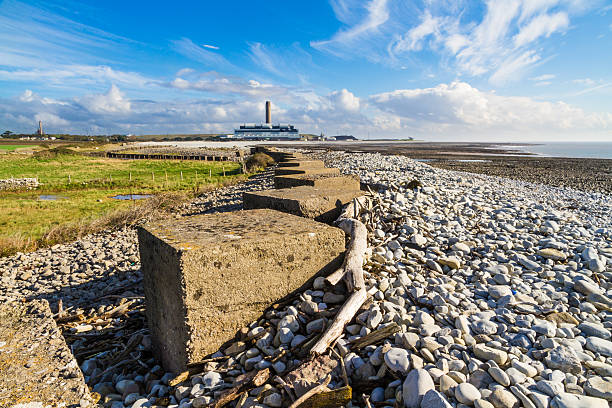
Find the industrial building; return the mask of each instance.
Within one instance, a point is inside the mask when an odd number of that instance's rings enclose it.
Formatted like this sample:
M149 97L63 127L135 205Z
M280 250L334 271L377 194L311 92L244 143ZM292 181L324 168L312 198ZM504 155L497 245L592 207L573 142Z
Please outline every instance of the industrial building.
M249 123L238 126L240 127L234 130L234 137L237 139L262 139L269 140L300 139L299 130L292 125L288 124L279 124L273 125L271 121L271 105L270 101L266 101L266 122L262 124Z

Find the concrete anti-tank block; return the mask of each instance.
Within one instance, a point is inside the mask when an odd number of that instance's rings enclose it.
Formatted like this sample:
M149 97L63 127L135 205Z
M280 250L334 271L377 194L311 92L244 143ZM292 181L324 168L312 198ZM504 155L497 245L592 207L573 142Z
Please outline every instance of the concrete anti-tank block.
M282 168L275 168L275 176L286 175L299 174L322 175L326 174L331 175L340 175L340 170L337 168L311 168L289 167Z
M259 318L267 307L303 286L318 274L329 274L339 266L344 248L344 234L340 229L292 215L270 210L253 210L195 216L157 221L139 228L138 233L148 323L153 336L154 351L166 369L176 372L184 370L187 364L194 363L215 352L242 328Z
M338 217L343 206L355 198L363 195L363 191L355 190L321 189L310 186L299 186L292 188L243 193L243 204L245 209L268 208L317 220L317 221L329 223L334 221Z
M280 168L289 168L310 169L319 169L325 167L324 162L320 160L288 160L279 163L278 166Z
M82 400L91 403L90 395L82 373L61 332L57 326L47 300L35 300L28 302L7 302L0 305L0 407L57 406L59 402L66 406L78 406Z
M274 184L276 189L281 189L302 186L311 186L316 188L325 189L352 190L352 191L360 189L360 181L359 177L352 175L320 174L299 174L295 175L274 176Z

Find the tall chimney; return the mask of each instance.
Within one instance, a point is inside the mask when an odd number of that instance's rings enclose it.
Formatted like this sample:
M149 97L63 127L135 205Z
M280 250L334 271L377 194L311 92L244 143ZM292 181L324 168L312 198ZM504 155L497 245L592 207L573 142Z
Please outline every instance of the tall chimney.
M42 137L43 134L42 121L39 121L39 124L38 135L41 135Z
M270 101L266 101L266 124L271 124L271 103Z

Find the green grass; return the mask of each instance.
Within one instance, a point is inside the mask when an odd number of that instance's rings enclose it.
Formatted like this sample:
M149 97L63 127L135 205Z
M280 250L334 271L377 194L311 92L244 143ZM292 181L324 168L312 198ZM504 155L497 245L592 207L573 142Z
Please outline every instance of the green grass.
M74 238L82 233L96 232L92 225L102 228L113 226L111 220L122 219L133 219L136 213L151 202L160 205L160 200L126 201L117 200L110 197L119 194L153 194L159 196L173 194L171 200L162 200L164 205L181 202L197 191L244 177L240 172L240 164L232 162L167 161L151 160L120 160L68 154L60 154L55 157L43 157L8 155L0 156L0 179L28 177L37 177L42 184L37 190L0 192L0 255L6 255L19 250L26 250ZM55 201L40 201L39 195L57 195L67 198ZM125 216L116 216L123 211ZM107 221L100 221L106 217Z
M9 151L15 151L16 149L32 147L32 145L4 145L0 144L0 150Z

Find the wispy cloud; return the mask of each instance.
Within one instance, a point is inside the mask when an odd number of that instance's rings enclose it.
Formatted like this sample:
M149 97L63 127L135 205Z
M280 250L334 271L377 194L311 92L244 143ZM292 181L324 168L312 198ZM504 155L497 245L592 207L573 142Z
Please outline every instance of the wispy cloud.
M553 74L544 74L542 75L530 78L528 78L532 81L547 81L555 78L557 76Z
M463 1L449 2L428 1L416 3L399 0L369 2L365 13L360 20L355 20L351 11L357 5L349 0L334 0L332 4L336 17L347 25L327 40L311 42L312 47L343 57L364 56L375 62L382 62L399 68L408 64L422 52L433 52L438 54L454 68L471 76L486 76L493 84L500 84L520 78L537 64L547 60L550 56L542 45L547 38L565 33L570 28L571 18L597 6L600 2L589 3L579 0L514 0L502 1L484 0L480 2Z
M206 44L202 44L203 47L215 50L219 50L221 48L219 47L214 45Z
M338 18L343 22L348 23L356 19L355 23L343 28L339 31L329 40L313 41L309 44L314 48L332 53L341 55L346 52L346 47L351 47L356 41L363 40L368 36L376 33L380 26L386 23L389 19L388 0L370 0L363 6L361 2L350 2L350 0L336 0L331 3ZM360 14L356 16L349 10L361 10Z
M311 55L301 47L299 43L294 43L289 46L277 47L266 45L258 42L248 43L249 48L247 54L253 63L269 73L281 78L297 80L303 83L307 81L308 76L305 72L311 72L319 68L313 62Z
M15 0L6 0L0 4L0 66L21 68L47 66L51 64L71 64L77 61L83 64L107 64L114 61L116 57L128 54L128 44L136 43L130 40L96 28L82 24L41 8L32 6Z
M220 70L237 71L237 67L229 61L222 55L209 49L209 48L195 44L191 39L185 38L180 38L182 39L171 41L172 46L175 51L190 59L198 62L204 65L205 68Z

